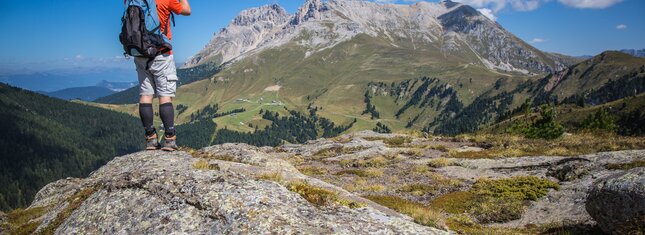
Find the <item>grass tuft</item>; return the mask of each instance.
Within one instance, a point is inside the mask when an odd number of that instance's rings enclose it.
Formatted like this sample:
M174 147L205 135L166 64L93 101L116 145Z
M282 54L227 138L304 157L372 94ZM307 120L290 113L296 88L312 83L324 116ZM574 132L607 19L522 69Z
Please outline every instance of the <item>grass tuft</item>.
M403 198L392 196L365 196L365 198L386 207L407 215L413 218L415 222L422 225L440 228L445 228L445 223L443 218L440 212L432 209L422 204L410 201Z
M338 194L329 190L313 186L305 182L301 181L296 182L292 182L288 185L288 189L301 195L306 200L314 205L319 207L332 205L333 203L338 201Z
M202 159L199 160L193 164L193 168L199 170L220 170L219 165L215 164L210 164L209 161Z
M335 157L340 155L347 154L355 153L365 149L363 146L351 147L335 146L328 148L322 149L317 152L313 154L313 159L317 160L331 157Z
M305 199L312 204L318 207L337 205L344 206L348 207L352 209L364 207L367 206L363 203L360 203L349 199L340 197L337 193L329 190L311 185L304 181L295 181L288 184L288 189L301 195Z
M54 234L58 228L75 210L79 208L82 204L86 200L97 191L98 191L98 187L94 186L93 187L89 187L82 190L78 192L69 198L67 199L68 205L60 212L57 215L41 232L41 234Z
M422 149L412 148L414 149L410 149L402 151L399 153L413 157L420 158L425 156L424 151Z
M338 162L343 167L365 167L382 168L387 166L393 163L399 159L398 153L394 154L389 154L363 159L344 159Z
M279 172L270 172L262 174L261 175L257 177L257 179L262 180L277 182L279 183L283 181L283 177L281 173Z
M440 168L449 166L453 166L457 165L454 159L450 159L442 157L438 158L436 158L429 160L427 164L431 167L434 168Z
M388 147L402 147L407 144L412 142L412 138L408 136L396 136L394 137L389 138L379 137L365 137L364 139L368 141L376 141L380 140L384 142Z
M409 170L411 171L406 171L413 174L422 175L430 173L431 171L430 167L426 165L415 165Z
M640 167L645 167L645 160L635 160L633 161L628 163L616 164L607 164L606 167L607 169L612 170L627 170Z
M304 166L302 167L298 167L297 169L303 174L309 176L314 176L327 174L329 172L324 168L322 168L314 166Z
M340 175L351 174L362 177L374 178L383 176L384 172L381 170L372 168L369 168L365 169L349 169L340 171L334 174L336 175Z
M41 222L35 220L45 215L49 211L50 207L33 207L35 208L21 209L16 209L6 214L7 221L0 225L0 230L4 230L9 234L13 234L22 235L31 234L40 226Z

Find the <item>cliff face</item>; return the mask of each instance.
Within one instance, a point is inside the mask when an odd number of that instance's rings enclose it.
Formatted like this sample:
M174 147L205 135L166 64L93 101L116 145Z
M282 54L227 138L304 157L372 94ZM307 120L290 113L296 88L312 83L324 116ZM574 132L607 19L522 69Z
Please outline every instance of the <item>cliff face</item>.
M186 153L143 152L116 158L85 179L64 179L48 185L39 192L31 208L48 208L49 212L44 215L37 231L47 231L59 234L164 234L176 233L197 234L237 234L241 233L262 234L267 233L288 234L299 233L330 234L334 233L347 234L441 234L446 232L416 224L407 217L357 197L337 187L301 174L285 160L288 155L284 153L276 153L272 148L258 148L245 145L230 144L208 148L200 152ZM301 185L331 192L327 204L314 200L308 201L301 194L308 189ZM275 181L301 182L297 188L275 182ZM281 176L269 180L274 173Z

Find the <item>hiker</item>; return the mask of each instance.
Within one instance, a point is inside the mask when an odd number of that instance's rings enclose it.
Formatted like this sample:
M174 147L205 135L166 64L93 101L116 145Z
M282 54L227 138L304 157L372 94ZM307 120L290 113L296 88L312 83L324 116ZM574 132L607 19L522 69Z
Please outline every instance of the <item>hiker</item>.
M174 14L188 16L192 13L188 0L124 0L126 11L122 20L123 24L120 40L124 47L126 55L133 56L138 75L140 100L139 101L139 112L142 123L145 130L146 150L155 150L160 148L165 151L174 151L178 149L176 142L177 136L174 124L174 108L172 102L176 92L176 83L178 79L171 44L172 35L170 26L171 18L174 25ZM155 96L159 98L159 112L164 128L164 143L162 148L153 122L154 114L152 103Z

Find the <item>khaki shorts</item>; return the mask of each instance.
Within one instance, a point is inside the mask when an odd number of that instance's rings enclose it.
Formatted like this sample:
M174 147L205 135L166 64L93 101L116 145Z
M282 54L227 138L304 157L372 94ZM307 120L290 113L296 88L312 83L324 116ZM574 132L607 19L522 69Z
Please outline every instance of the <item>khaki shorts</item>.
M151 62L148 71L146 69L149 58L137 57L134 58L140 86L139 87L139 92L141 96L173 97L175 97L176 89L176 83L178 79L176 72L176 68L173 55L159 55Z

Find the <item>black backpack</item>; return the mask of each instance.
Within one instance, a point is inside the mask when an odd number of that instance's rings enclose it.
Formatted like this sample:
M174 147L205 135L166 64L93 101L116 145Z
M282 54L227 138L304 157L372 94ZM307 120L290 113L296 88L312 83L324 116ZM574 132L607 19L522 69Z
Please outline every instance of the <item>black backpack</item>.
M166 36L162 34L157 11L156 0L126 0L126 9L122 18L122 30L119 36L120 41L124 49L124 55L128 56L152 58L152 59L161 54L166 53L172 50L172 46ZM171 12L172 21L174 26L174 16Z

